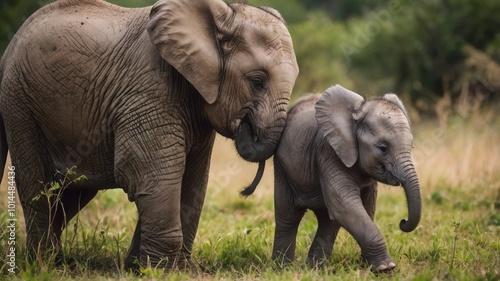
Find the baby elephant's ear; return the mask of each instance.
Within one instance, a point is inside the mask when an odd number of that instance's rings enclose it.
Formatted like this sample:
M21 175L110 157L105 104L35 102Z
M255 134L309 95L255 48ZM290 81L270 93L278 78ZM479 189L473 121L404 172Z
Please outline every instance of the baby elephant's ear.
M383 96L383 100L389 101L399 107L403 112L408 119L408 115L406 110L402 102L398 97L396 94L390 93L388 93Z
M340 158L347 167L352 167L357 160L358 156L357 143L354 130L355 121L353 117L354 110L360 106L364 99L358 94L348 90L339 85L336 85L326 90L321 97L316 103L315 108L316 112L315 114L319 128L322 132L324 136Z

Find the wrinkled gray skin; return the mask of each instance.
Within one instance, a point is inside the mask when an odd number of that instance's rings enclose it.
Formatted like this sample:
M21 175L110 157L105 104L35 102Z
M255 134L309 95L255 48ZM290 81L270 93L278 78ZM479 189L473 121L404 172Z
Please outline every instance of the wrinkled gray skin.
M274 158L275 180L275 201L276 223L273 258L285 262L294 260L297 228L307 208L313 210L318 220L318 229L308 255L308 263L314 266L331 257L333 245L340 227L344 227L356 240L361 247L362 255L373 271L385 271L393 269L396 265L390 256L383 236L373 221L375 210L377 190L377 181L396 186L401 184L405 191L408 204L408 220L400 223L401 230L409 232L415 229L419 222L421 214L421 202L419 182L411 159L412 137L406 112L400 100L393 94L387 94L380 98L365 99L359 95L338 85L330 88L320 95L310 95L301 99L289 110L287 123Z
M69 220L102 189L120 187L137 206L139 219L125 265L130 267L136 256L142 265L183 266L189 261L206 190L210 158L216 131L226 137L235 139L239 154L248 161L263 161L272 155L280 138L286 117L286 109L298 70L290 36L279 13L271 8L259 8L239 3L228 5L220 0L162 0L149 8L127 9L96 0L65 0L44 7L27 20L14 37L0 63L0 163L3 168L8 148L16 171L17 188L27 223L27 243L32 258L39 246L43 253L48 249L60 249L60 233ZM56 180L55 171L78 166L77 172L88 177L87 181L71 186L62 193L62 200L51 209L45 200L31 201L41 191L44 183Z

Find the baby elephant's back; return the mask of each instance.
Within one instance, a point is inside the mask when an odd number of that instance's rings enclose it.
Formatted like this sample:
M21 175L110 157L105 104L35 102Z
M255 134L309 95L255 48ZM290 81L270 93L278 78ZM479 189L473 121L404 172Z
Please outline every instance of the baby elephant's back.
M288 137L295 142L300 139L304 140L312 139L313 135L308 135L312 133L312 129L317 130L317 124L315 116L315 104L319 99L322 96L318 94L311 94L301 98L296 101L288 111L286 127L285 128L283 137Z
M279 145L275 154L275 158L279 161L289 176L297 176L296 181L304 181L303 184L312 180L308 178L311 173L307 172L313 168L314 162L314 151L311 150L318 128L317 122L315 116L315 110L314 105L319 99L321 95L317 94L312 94L301 98L291 107L288 113L286 125Z

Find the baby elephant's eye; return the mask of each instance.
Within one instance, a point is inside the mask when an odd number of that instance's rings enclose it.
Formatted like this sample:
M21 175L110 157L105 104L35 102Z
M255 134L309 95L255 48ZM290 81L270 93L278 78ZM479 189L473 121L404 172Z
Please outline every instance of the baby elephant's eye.
M377 148L380 152L385 153L389 150L388 146L385 144L380 144L376 145Z

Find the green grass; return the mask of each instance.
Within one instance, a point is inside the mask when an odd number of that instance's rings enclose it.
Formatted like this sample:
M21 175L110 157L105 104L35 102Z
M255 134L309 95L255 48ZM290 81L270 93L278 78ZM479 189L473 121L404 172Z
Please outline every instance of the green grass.
M500 280L500 122L499 118L477 116L473 118L450 120L450 126L438 132L432 122L425 122L415 127L415 155L419 155L416 164L422 186L423 212L420 225L412 233L404 233L398 228L399 221L407 215L405 197L401 188L381 186L377 202L376 222L386 239L390 253L398 265L392 273L375 275L368 270L361 260L359 247L348 233L342 229L335 244L333 257L323 268L316 270L307 268L305 261L317 224L311 212L307 213L300 226L297 241L296 262L284 267L270 260L274 231L272 162L268 161L268 166L262 182L254 195L246 199L239 197L238 192L252 180L256 166L238 159L230 141L218 139L215 147L209 186L194 248L193 259L199 267L195 270L164 274L158 270L145 270L142 278L123 271L123 258L129 245L137 217L135 206L127 201L126 194L120 190L102 191L80 214L77 220L73 220L64 235L64 252L76 260L56 267L50 257L28 266L24 258L24 229L18 229L16 240L19 244L16 263L19 273L0 275L0 279L13 280L202 280L412 280ZM9 234L5 225L7 220L6 203L0 202L0 233L4 238ZM7 244L0 244L0 270L5 273ZM19 223L22 224L20 205L16 205ZM2 185L0 196L4 201L6 187Z

